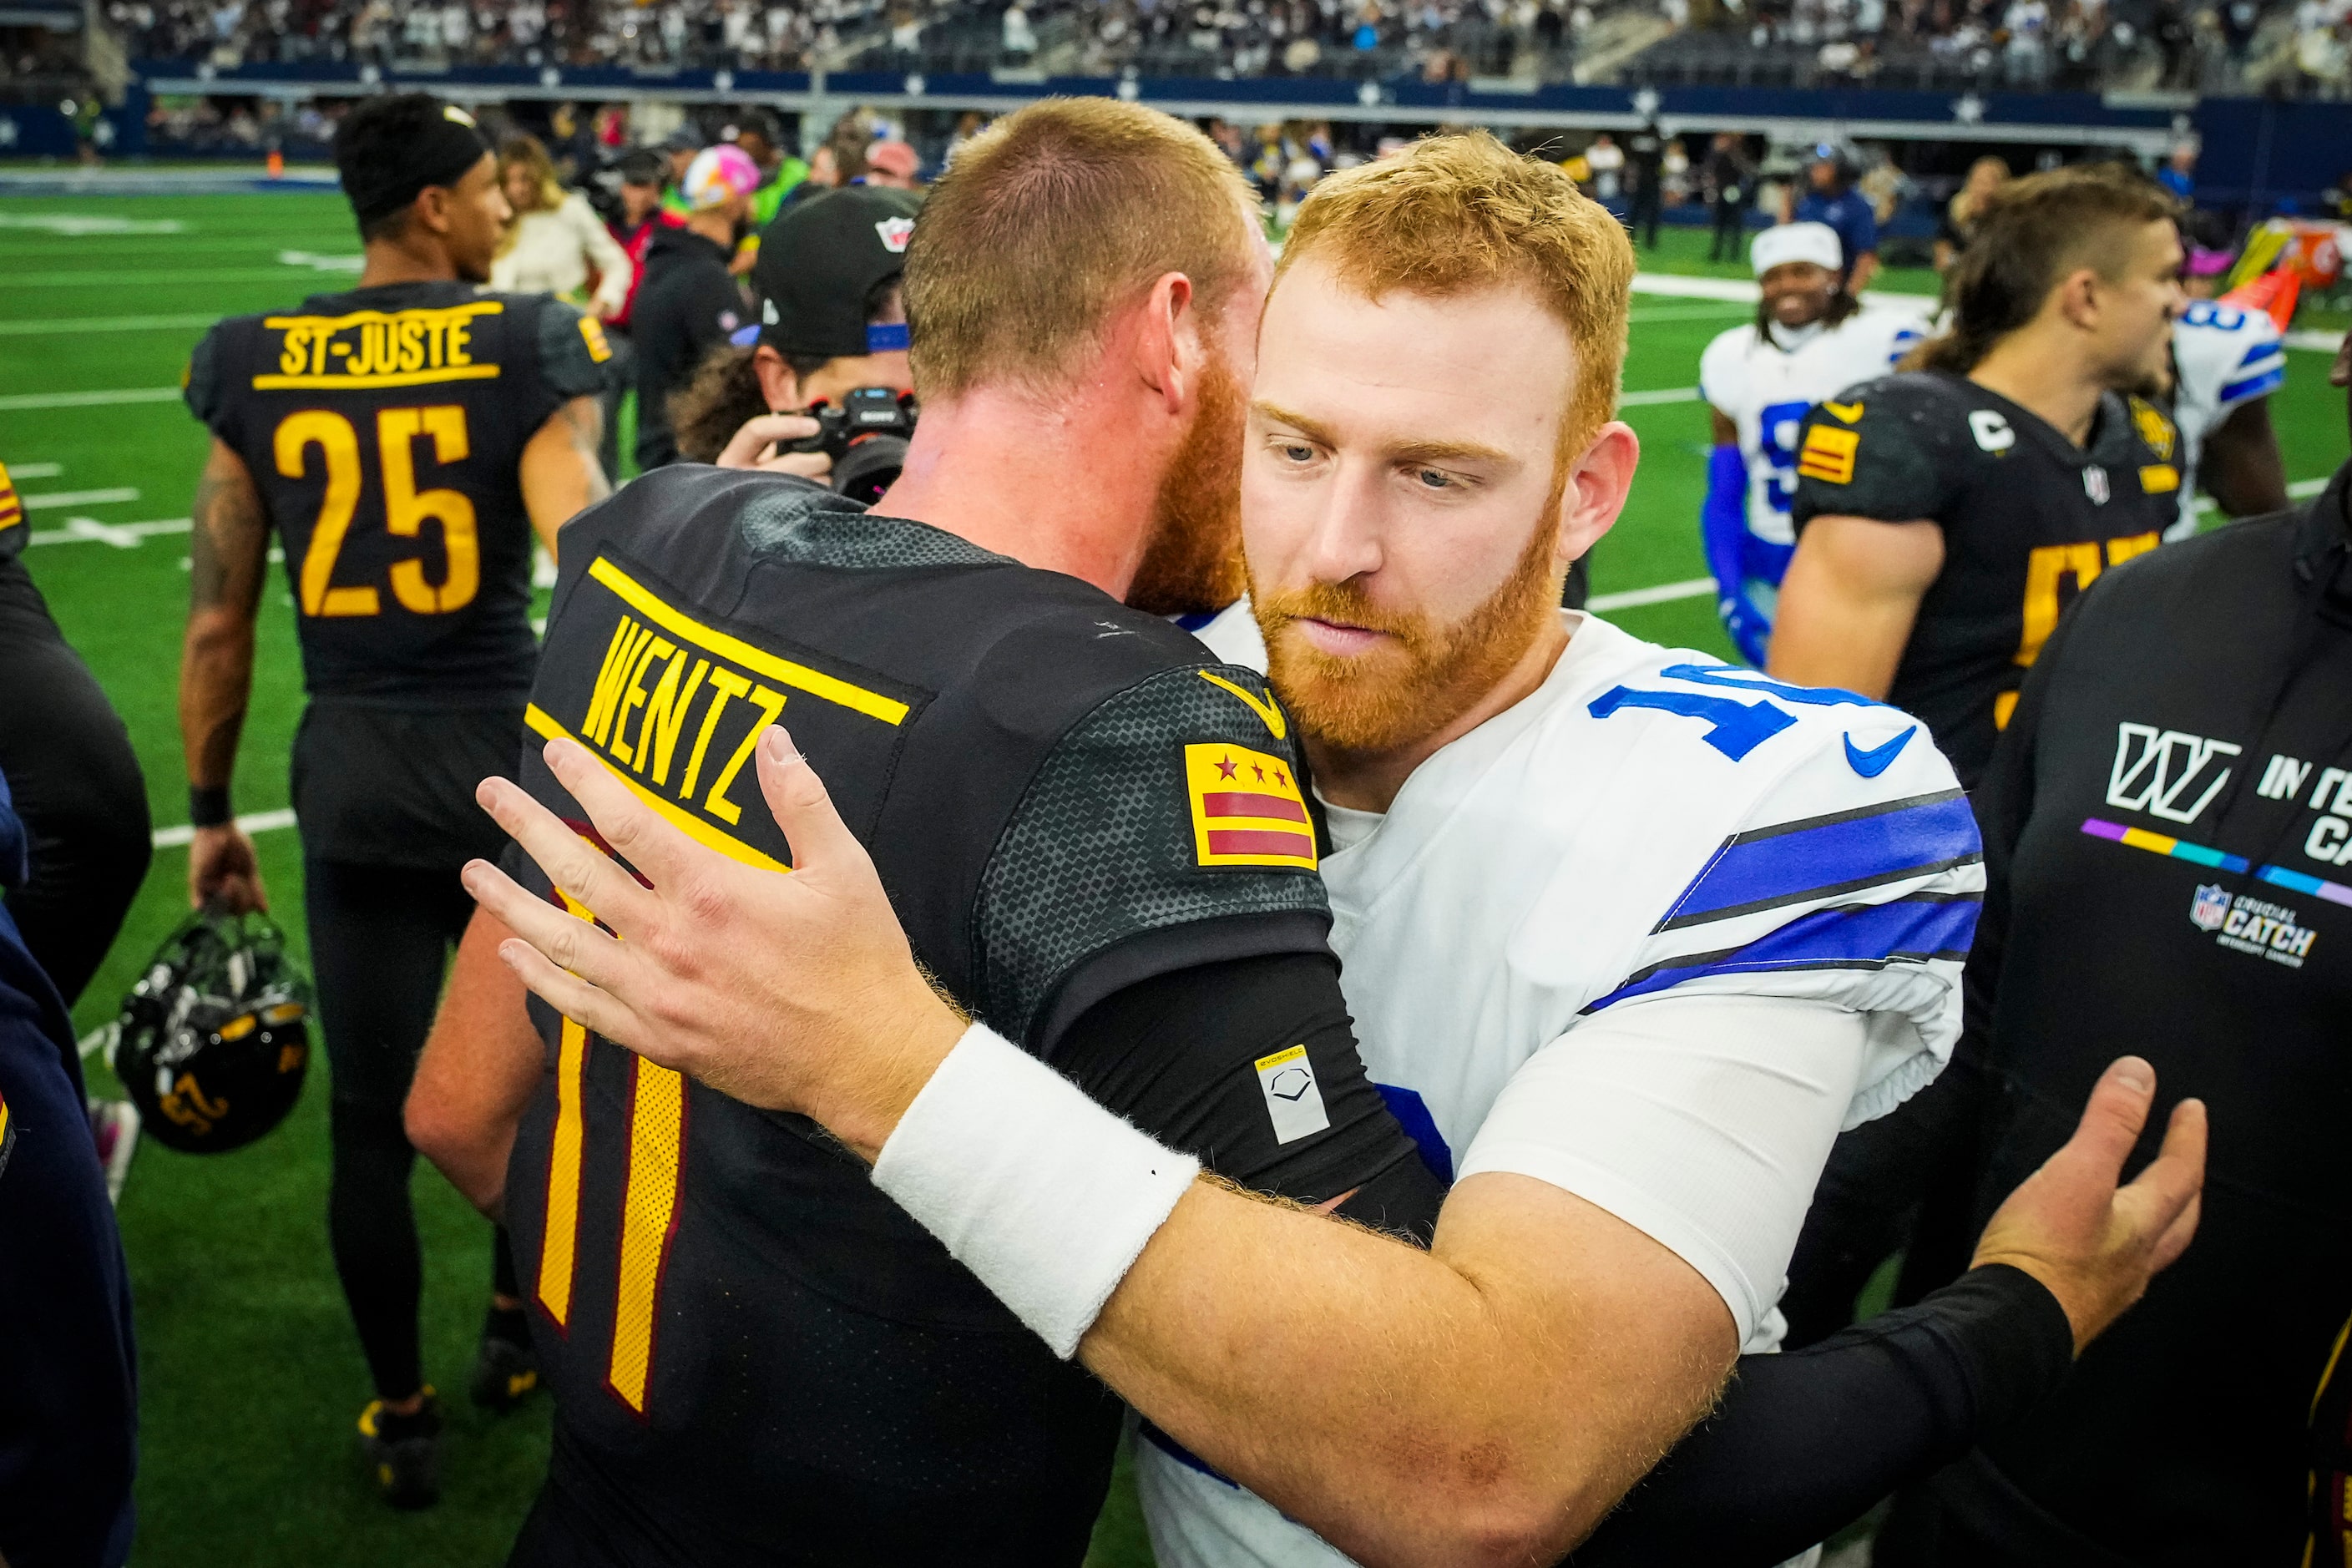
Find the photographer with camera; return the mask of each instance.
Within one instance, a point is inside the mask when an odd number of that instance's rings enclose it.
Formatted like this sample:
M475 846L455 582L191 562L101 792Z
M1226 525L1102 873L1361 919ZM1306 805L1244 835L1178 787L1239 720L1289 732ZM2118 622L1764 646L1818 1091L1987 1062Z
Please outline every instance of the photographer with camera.
M759 468L824 480L843 493L869 501L896 477L914 420L900 275L920 200L908 192L863 186L845 188L790 207L766 233L753 279L761 320L711 352L670 406L680 457L731 468Z

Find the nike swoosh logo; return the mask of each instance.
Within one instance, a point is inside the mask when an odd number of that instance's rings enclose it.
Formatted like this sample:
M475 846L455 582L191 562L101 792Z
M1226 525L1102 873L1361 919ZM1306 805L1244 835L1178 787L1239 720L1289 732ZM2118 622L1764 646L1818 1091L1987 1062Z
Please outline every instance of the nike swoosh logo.
M1916 724L1892 739L1868 751L1857 748L1850 733L1843 737L1846 759L1855 773L1864 778L1875 778L1884 773L1902 752L1917 729Z

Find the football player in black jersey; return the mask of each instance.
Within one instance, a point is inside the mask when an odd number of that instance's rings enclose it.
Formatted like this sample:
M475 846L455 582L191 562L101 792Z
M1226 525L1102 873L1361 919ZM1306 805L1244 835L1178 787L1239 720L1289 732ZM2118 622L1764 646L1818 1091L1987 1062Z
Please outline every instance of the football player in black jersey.
M257 616L271 534L282 542L310 701L294 746L292 794L303 842L308 922L331 1071L333 1165L329 1225L335 1261L378 1394L361 1420L378 1482L396 1505L423 1506L435 1499L438 1417L419 1362L417 1308L421 1276L400 1107L435 1006L448 951L471 910L455 873L486 841L469 791L484 772L512 773L537 651L528 617L533 533L553 551L557 528L608 489L596 459L604 343L595 322L550 298L481 291L507 212L491 153L467 115L422 94L367 100L339 127L335 152L366 250L357 289L215 325L193 357L186 400L214 437L194 506L192 602L179 700L192 807L191 901L255 909L267 900L251 842L234 822L228 790L250 686ZM519 1397L533 1378L511 1275L486 1332L474 1394L494 1406Z
M1987 202L1979 231L1952 273L1953 328L1918 352L1924 367L1853 387L1812 411L1801 441L1793 517L1800 542L1784 582L1767 668L1781 679L1859 691L1916 713L1969 786L1983 773L2022 679L2067 601L2107 567L2156 546L2179 508L2179 437L2169 419L2132 390L2163 384L2171 323L2185 301L2178 278L2183 257L2169 195L2135 174L2101 167L2056 171L2012 182Z
M938 983L1121 1111L1204 1155L1235 1183L1425 1232L1438 1184L1364 1075L1325 935L1329 918L1291 730L1258 675L1221 666L1156 611L1219 606L1239 591L1232 471L1256 309L1271 268L1247 188L1205 137L1140 107L1082 99L1034 106L965 147L917 223L904 279L926 409L901 484L875 513L791 477L685 465L650 474L571 526L529 724L542 737L573 737L696 839L760 867L792 862L750 766L756 738L786 709L884 862ZM514 1552L517 1563L1078 1563L1108 1482L1121 1407L1084 1369L1057 1358L868 1180L865 1164L807 1120L763 1112L646 1062L534 1005L496 953L505 929L486 914L469 932L408 1109L411 1131L456 1183L510 1225L558 1419L549 1479ZM1276 1121L1257 1063L1302 1066L1320 1109ZM534 749L525 787L591 830ZM1219 788L1219 762L1263 783Z

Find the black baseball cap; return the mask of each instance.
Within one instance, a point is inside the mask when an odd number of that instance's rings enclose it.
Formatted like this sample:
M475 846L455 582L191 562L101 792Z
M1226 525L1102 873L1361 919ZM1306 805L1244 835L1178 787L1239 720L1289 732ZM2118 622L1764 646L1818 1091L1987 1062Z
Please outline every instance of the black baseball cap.
M906 249L922 203L919 193L893 188L849 186L789 205L762 235L751 281L761 300L761 323L754 340L789 356L854 357L908 347L905 324L867 325L866 300L876 286L904 271Z

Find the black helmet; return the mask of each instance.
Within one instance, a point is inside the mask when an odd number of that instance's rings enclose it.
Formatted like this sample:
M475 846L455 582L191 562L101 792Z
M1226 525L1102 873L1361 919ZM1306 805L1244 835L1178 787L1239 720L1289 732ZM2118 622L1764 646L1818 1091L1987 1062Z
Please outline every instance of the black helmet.
M167 1146L188 1152L219 1152L241 1147L271 1131L289 1113L299 1096L309 1057L309 982L284 950L283 934L264 914L240 916L207 910L191 916L162 946L123 1004L111 1064L140 1111L144 1131Z

